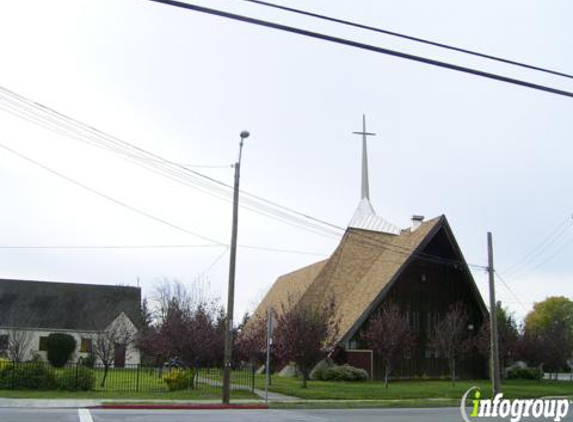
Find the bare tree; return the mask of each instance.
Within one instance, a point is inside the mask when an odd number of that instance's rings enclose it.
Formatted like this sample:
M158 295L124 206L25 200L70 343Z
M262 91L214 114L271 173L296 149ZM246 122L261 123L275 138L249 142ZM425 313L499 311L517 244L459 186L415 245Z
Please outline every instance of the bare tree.
M462 303L458 302L451 306L447 314L434 327L429 345L434 348L438 354L448 359L448 363L452 384L455 385L456 373L456 362L462 354L466 353L470 347L470 343L467 338L468 317L463 307Z
M120 316L111 325L104 330L97 332L92 340L92 353L96 359L100 360L104 368L104 374L101 383L103 389L110 368L114 365L116 357L116 347L125 347L126 353L129 353L129 346L133 338L133 332L126 319Z
M278 315L276 328L274 336L274 344L277 356L285 363L294 362L302 375L302 387L306 388L311 370L317 362L326 356L326 352L329 348L328 342L334 338L338 331L339 322L335 317L335 304L333 299L326 303L317 305L299 303L294 306L290 303L282 304L282 312Z
M362 334L362 338L378 357L382 359L385 368L384 381L385 388L388 388L388 378L394 366L404 354L410 352L415 342L415 338L407 316L401 313L399 307L394 304L385 304L379 313L371 317L367 327Z
M31 332L27 330L14 328L11 328L7 330L8 332L8 339L6 347L6 351L8 358L15 362L20 362L24 361L28 352L32 339Z

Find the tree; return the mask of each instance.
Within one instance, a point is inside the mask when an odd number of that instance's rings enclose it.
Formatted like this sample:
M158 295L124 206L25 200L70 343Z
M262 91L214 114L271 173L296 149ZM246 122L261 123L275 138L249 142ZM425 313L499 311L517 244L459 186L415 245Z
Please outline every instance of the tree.
M557 372L567 367L567 361L571 356L573 349L573 301L565 297L549 297L543 301L535 304L533 310L527 314L524 323L524 336L528 340L525 346L535 346L532 351L525 350L525 354L531 362L545 367L549 370ZM544 347L539 347L540 343Z
M157 364L176 357L180 359L187 365L221 365L223 357L223 338L225 318L224 310L219 305L217 300L210 299L200 286L194 285L188 290L182 283L175 281L169 282L165 281L157 286L155 296L152 301L153 317L150 327L139 334L136 340L137 347L147 356L151 356Z
M63 367L68 361L76 349L76 340L72 335L63 333L53 333L48 335L47 342L47 359L55 368Z
M404 354L409 352L412 348L415 342L415 338L409 322L407 316L402 314L398 306L394 304L386 304L376 315L372 316L361 336L363 340L384 363L385 373L384 377L385 383L385 388L388 388L388 378L394 366Z
M114 365L116 357L116 347L125 347L126 353L129 351L128 345L132 342L133 336L133 331L129 323L127 318L122 318L121 314L112 324L104 330L98 331L92 340L92 353L96 359L100 361L104 367L104 372L101 383L101 388L105 387L105 383L110 368Z
M18 363L24 361L26 358L27 353L32 340L31 331L14 328L10 328L12 329L8 329L8 338L6 346L6 353L9 359L13 361Z
M334 319L335 304L332 299L323 305L297 304L293 306L290 298L286 304L282 304L276 323L276 328L274 334L274 345L277 356L284 363L294 362L297 368L302 375L302 387L306 388L310 373L315 364L326 355L325 351L329 350L328 342L333 339L338 331L338 320Z
M510 314L506 308L503 308L501 301L498 301L496 307L498 326L498 342L500 365L502 369L508 367L519 357L520 335L515 321L512 314ZM481 327L475 339L475 345L482 356L489 358L491 353L490 344L490 325L487 320Z
M246 314L243 322L239 328L236 343L236 353L239 359L250 362L254 364L261 364L266 361L267 333L267 319L258 316L249 318Z
M467 337L468 317L463 307L462 303L458 302L450 307L448 312L434 327L429 345L434 348L438 354L448 359L448 363L452 384L455 385L456 373L456 362L460 356L467 352L470 346Z

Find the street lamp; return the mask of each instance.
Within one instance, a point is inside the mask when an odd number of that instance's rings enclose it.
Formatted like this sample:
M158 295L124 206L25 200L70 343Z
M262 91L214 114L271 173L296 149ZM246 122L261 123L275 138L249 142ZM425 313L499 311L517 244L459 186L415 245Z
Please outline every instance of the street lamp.
M227 313L225 327L224 352L223 375L223 396L222 400L223 404L229 404L230 400L230 379L232 360L233 328L234 295L236 260L238 222L239 183L240 177L240 168L242 153L243 141L251 135L248 131L244 130L240 133L240 139L238 161L234 164L235 172L234 184L233 207L232 234L231 241L228 292Z

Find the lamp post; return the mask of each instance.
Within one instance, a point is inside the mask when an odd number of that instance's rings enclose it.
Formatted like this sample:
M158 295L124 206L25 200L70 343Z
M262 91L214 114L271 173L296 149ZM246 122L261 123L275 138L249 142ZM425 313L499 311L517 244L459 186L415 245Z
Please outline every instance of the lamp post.
M251 134L245 130L240 133L240 139L238 160L234 166L235 170L234 183L233 208L232 233L231 240L228 291L227 311L225 327L223 377L223 396L222 400L223 404L229 404L230 400L230 379L232 360L233 330L234 297L235 277L237 241L238 221L239 185L240 177L240 168L242 153L243 141Z

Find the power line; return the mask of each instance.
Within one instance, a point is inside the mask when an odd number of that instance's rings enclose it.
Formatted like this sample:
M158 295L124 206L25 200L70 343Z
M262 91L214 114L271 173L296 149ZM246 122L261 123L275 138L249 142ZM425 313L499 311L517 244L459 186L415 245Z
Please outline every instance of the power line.
M499 81L554 94L573 98L573 92L558 89L517 79L454 64L376 46L307 30L241 15L231 13L216 9L208 8L179 1L169 0L147 0L154 2L181 8L260 26L283 31L321 40L396 57L429 65Z
M137 146L107 134L74 119L19 95L5 88L0 87L0 100L4 102L0 107L18 117L39 125L47 129L87 144L113 152L133 163L150 171L223 200L229 201L232 187L218 180L189 169ZM341 235L329 229L338 227L328 223L320 223L329 227L323 227L316 224L320 220L252 194L243 191L242 207L259 214L308 231L325 236ZM303 218L294 218L289 213Z
M556 228L537 245L520 259L520 260L513 264L503 272L507 276L514 275L523 271L527 264L535 260L535 259L543 254L565 234L569 228L573 226L573 215L568 215Z
M21 250L97 250L148 249L192 249L222 247L221 245L209 244L165 244L161 245L0 245L0 249ZM239 248L263 251L292 254L319 256L326 256L329 254L315 252L287 249L272 247L238 244Z
M388 35L424 44L483 58L528 69L573 79L573 75L516 61L463 48L453 46L425 39L387 30L329 16L294 8L259 0L238 0L246 2L252 3L272 8L286 11L327 21L333 22L352 27L363 29L374 32Z
M18 152L0 143L0 147L14 155L50 173L73 184L82 188L115 204L167 226L199 238L221 246L226 246L225 244L187 229L144 211L112 197L88 186L76 180L48 167L41 163Z
M509 286L509 285L502 276L498 272L494 270L495 273L498 277L509 293L513 296L527 314L529 312L527 308L521 300L517 295Z

